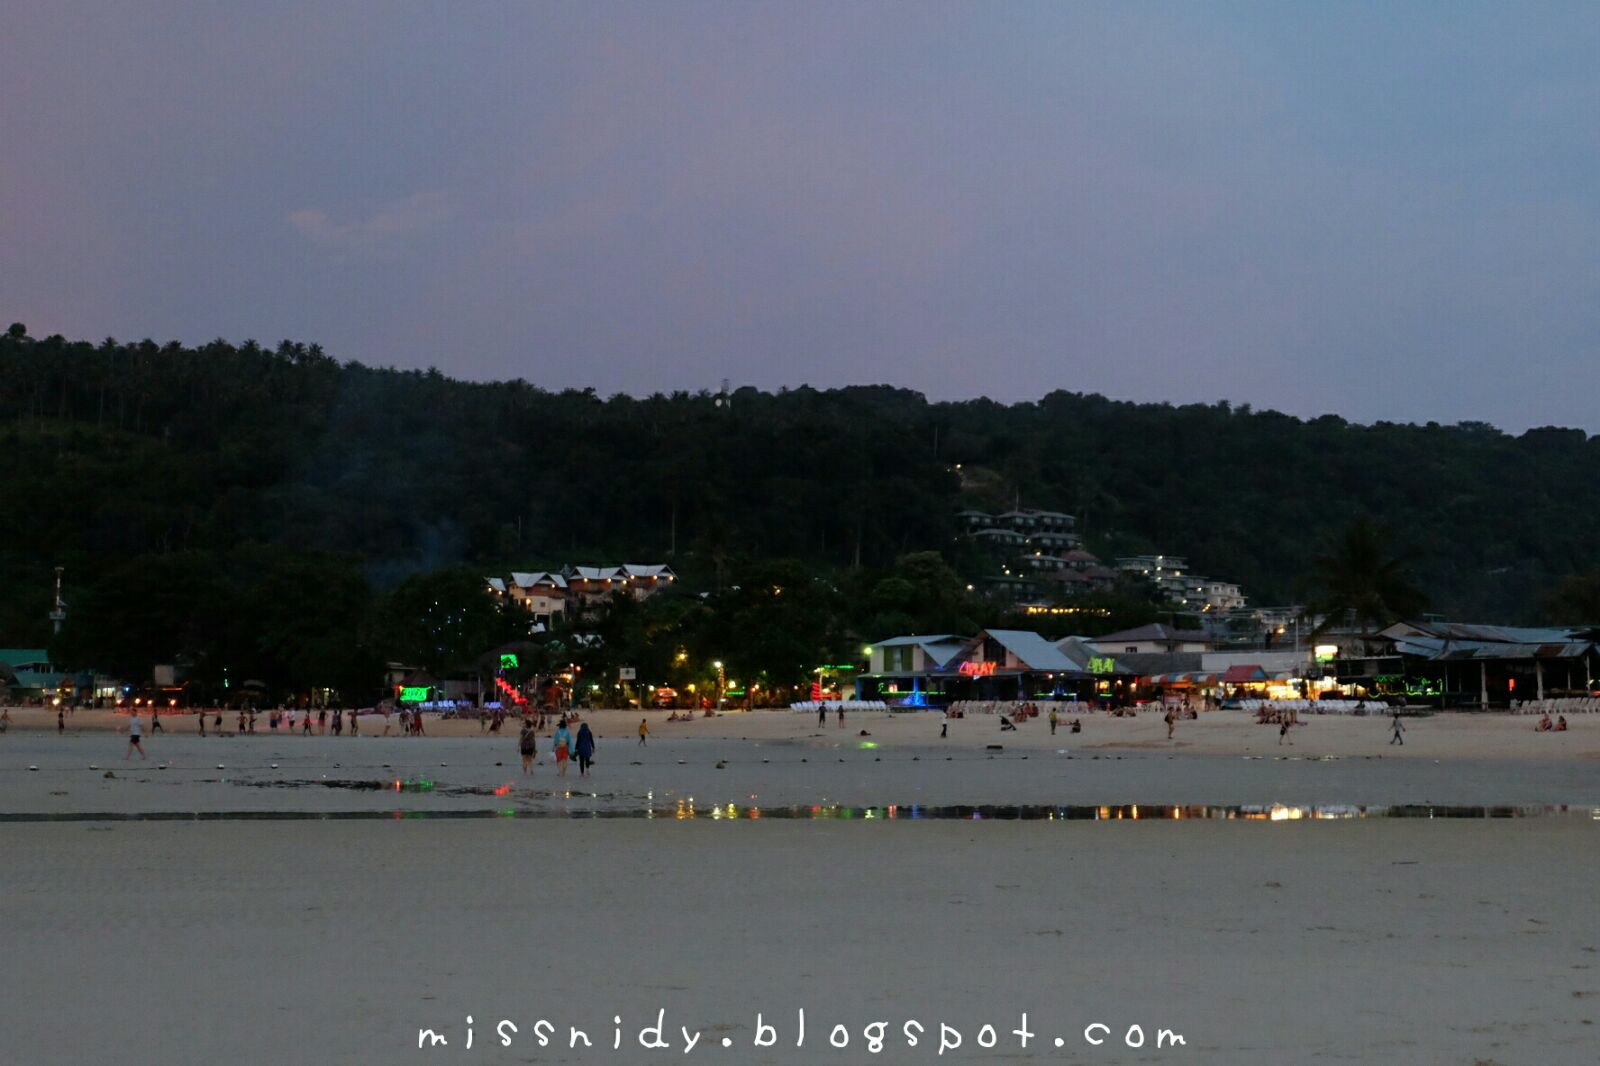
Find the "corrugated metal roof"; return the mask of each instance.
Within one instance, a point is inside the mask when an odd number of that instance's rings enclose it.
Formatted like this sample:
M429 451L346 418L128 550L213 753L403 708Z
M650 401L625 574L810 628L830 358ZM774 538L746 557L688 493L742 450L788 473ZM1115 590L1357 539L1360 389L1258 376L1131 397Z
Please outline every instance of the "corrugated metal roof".
M1012 630L987 630L980 638L985 635L995 640L1015 656L1024 664L1032 669L1049 671L1062 670L1075 670L1079 667L1057 647L1036 632Z
M1482 643L1523 644L1565 643L1573 640L1583 631L1560 627L1520 627L1458 623L1428 620L1419 622L1402 622L1389 629L1414 629L1416 636L1431 637L1443 640Z
M557 588L566 588L566 580L562 575L549 572L512 572L511 577L513 585L522 588L530 588L540 585L550 585Z
M1209 634L1202 630L1175 630L1163 624L1155 623L1095 638L1097 643L1114 642L1167 641L1199 643L1212 643Z
M952 642L963 643L968 639L962 636L953 634L939 634L937 635L912 635L890 638L874 642L871 646L875 648L913 645L924 645Z
M1554 642L1503 642L1451 640L1417 636L1395 637L1395 649L1400 654L1440 661L1462 661L1512 659L1556 659L1581 657L1595 647L1591 642L1565 640Z

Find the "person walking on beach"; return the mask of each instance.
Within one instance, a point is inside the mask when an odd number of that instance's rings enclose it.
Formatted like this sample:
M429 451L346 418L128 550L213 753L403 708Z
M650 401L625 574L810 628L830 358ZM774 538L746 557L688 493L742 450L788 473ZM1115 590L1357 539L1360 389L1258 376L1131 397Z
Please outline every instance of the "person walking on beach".
M1164 717L1167 727L1167 739L1173 739L1177 715L1175 709L1169 707Z
M332 731L336 737L341 736L343 731L343 712L342 708L336 708L333 713L331 725Z
M301 736L312 736L312 721L309 709L303 713L301 721Z
M350 734L353 738L359 735L359 709L352 709L350 713Z
M587 776L588 770L592 764L595 747L595 737L586 721L580 724L579 730L576 738L575 747L580 770L580 776Z
M571 735L568 730L565 716L560 721L552 739L552 748L556 763L558 776L564 777L572 743Z
M1404 745L1403 734L1405 731L1398 709L1394 713L1392 724L1392 737L1390 743L1391 746L1395 744Z
M130 758L134 751L138 751L141 760L146 760L146 755L142 747L142 723L136 709L130 718L127 730L129 738L129 745L124 757L126 762Z
M386 701L382 707L382 713L384 721L383 736L390 736L391 720L391 707Z
M647 719L641 718L639 729L639 746L646 746L649 732Z
M1055 736L1058 723L1058 712L1053 706L1049 714L1049 721L1050 735Z
M198 714L198 729L200 737L206 737L206 716L203 710Z
M58 735L64 734L64 724L65 710L58 708Z
M825 727L827 715L827 705L824 703L819 703L818 708L818 723L819 727Z
M1280 726L1279 745L1282 746L1286 741L1287 735L1291 724L1288 718L1285 718ZM1287 740L1288 746L1293 746L1292 740Z
M536 733L533 722L529 720L524 720L520 732L518 744L524 774L530 774L533 760L536 754Z
M152 734L165 731L160 722L159 711L158 707L152 706L152 713L151 730Z
M837 716L838 728L844 728L845 712L845 708L842 702L837 709Z
M10 711L9 707L0 707L0 733L4 733L8 730L11 719Z

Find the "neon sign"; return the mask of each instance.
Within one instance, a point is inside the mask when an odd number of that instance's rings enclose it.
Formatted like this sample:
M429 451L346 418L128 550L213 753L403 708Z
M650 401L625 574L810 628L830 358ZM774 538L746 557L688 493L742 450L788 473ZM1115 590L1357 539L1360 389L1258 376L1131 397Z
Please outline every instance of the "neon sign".
M508 653L504 653L499 655L499 665L501 669L517 669L519 666L519 660L517 654Z
M971 677L989 676L994 674L997 664L993 662L962 662L959 666L959 672L963 675Z
M1107 674L1115 672L1115 662L1113 657L1091 657L1089 661L1089 672L1096 674Z
M429 696L430 688L426 686L403 686L399 698L401 702L426 702Z

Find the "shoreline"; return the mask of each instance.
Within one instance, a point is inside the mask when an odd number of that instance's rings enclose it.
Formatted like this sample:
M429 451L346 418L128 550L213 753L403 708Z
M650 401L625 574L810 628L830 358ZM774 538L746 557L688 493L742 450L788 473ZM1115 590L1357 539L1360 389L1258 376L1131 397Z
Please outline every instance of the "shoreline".
M1537 733L1534 717L1506 712L1438 712L1405 719L1405 744L1391 745L1388 716L1309 715L1290 731L1285 744L1278 743L1278 726L1257 724L1247 711L1204 711L1198 719L1180 721L1170 742L1160 715L1151 711L1123 719L1098 711L1064 716L1055 736L1043 719L1034 719L1002 733L996 715L947 720L937 712L891 713L876 711L849 712L842 729L831 714L826 726L819 726L813 713L788 710L721 713L687 722L666 722L666 712L602 709L579 712L603 742L635 743L640 717L649 722L651 744L713 742L789 743L827 747L848 740L869 740L877 744L949 747L958 750L1051 751L1068 746L1076 752L1147 752L1226 755L1377 756L1406 759L1497 758L1567 760L1600 759L1600 715L1572 715L1566 733ZM265 712L258 712L256 733L240 737L236 732L237 713L223 713L223 732L217 737L208 718L208 739L293 742L320 738L343 743L379 738L385 721L381 715L361 715L361 734L337 736L269 728ZM514 743L517 719L511 717L498 735L486 734L476 720L430 718L426 719L427 736L402 740L476 739L488 743ZM129 714L110 710L77 710L66 715L66 735L125 731ZM11 707L10 733L22 736L56 734L56 712L53 708ZM196 736L197 715L180 712L161 715L164 736ZM1083 733L1071 734L1068 724L1075 717L1083 722ZM398 717L390 720L390 739L399 735ZM941 745L940 726L947 721L950 734ZM149 714L141 715L147 736L151 733ZM542 748L553 727L540 732Z

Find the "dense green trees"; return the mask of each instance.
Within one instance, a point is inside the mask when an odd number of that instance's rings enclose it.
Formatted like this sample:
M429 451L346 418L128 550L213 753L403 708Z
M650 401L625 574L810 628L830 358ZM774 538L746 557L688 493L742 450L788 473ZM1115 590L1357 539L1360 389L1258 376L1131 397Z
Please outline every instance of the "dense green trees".
M997 620L963 596L981 564L958 542L952 516L961 505L1054 507L1080 514L1090 547L1103 555L1153 549L1188 555L1194 570L1241 582L1255 603L1287 603L1315 590L1301 581L1329 538L1358 513L1374 515L1417 552L1412 577L1438 611L1473 620L1540 619L1563 578L1600 567L1600 441L1575 430L1538 429L1514 437L1482 425L1359 425L1216 405L1139 405L1058 390L1032 403L930 403L914 392L884 387L736 392L725 408L704 393L602 398L589 391L547 392L525 382L461 383L434 371L393 371L337 362L314 345L83 343L11 329L0 336L0 643L43 643L53 566L65 565L71 617L64 645L112 662L166 661L182 650L204 664L226 651L231 673L254 646L260 671L296 679L335 670L321 649L337 631L352 650L338 670L369 671L390 639L419 650L427 642L386 629L382 606L406 578L465 563L475 574L579 562L671 560L691 590L726 594L757 568L793 560L826 584L827 642L917 628L968 630ZM718 608L797 620L807 611L747 594ZM768 672L805 656L775 638L748 654ZM670 630L703 634L711 601L681 603ZM249 601L258 596L315 607L306 617L281 618ZM926 564L895 560L938 551L960 577ZM263 550L314 561L311 577ZM292 589L316 585L327 593L297 598ZM652 605L638 625L663 626Z

